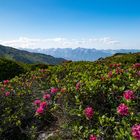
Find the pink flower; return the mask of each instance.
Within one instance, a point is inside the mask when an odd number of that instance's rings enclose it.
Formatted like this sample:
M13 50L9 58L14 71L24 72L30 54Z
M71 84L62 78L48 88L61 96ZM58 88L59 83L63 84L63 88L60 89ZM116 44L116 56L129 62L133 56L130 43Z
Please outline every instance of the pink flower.
M1 91L4 91L6 89L3 87L2 86Z
M122 64L117 64L117 67L120 67L121 65Z
M140 76L140 71L139 72L138 70L137 75Z
M47 107L47 103L45 102L41 102L40 105L40 107L44 108Z
M85 107L84 113L87 118L90 119L93 117L94 111L92 107L87 107L86 109Z
M131 129L132 136L137 140L140 140L140 124L136 124L138 125L134 125Z
M110 79L113 75L111 70L108 74L108 76Z
M42 107L38 107L40 108L37 108L36 113L39 114L43 114L44 113L44 109Z
M9 96L10 94L10 92L6 92L5 95L5 96Z
M4 80L3 82L4 84L8 84L9 82L9 80Z
M97 137L96 136L91 134L89 138L89 140L97 140Z
M40 105L41 101L38 99L34 101L34 105Z
M45 69L40 69L39 71L43 73L44 71L45 73Z
M123 97L127 100L129 100L134 99L134 92L130 90L126 90L123 95Z
M123 116L128 115L129 111L128 113L128 106L123 103L121 103L117 108L117 110L118 114Z
M80 82L79 81L76 85L76 90L79 90L80 86Z
M113 66L113 64L110 64L110 68L114 67Z
M51 96L50 94L46 94L42 97L45 99L50 100Z
M140 68L140 63L135 63L134 66L136 68Z
M115 68L120 67L122 65L120 64L110 64L110 68L114 67Z
M58 88L53 88L55 87L51 88L51 93L55 94L56 93L58 92Z

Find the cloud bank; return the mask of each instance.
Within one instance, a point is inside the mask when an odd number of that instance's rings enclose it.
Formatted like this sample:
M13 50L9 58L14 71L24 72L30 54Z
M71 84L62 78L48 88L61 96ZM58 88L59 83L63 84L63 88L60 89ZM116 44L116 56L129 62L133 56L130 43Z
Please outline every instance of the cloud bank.
M34 48L32 49L39 48L45 49L50 48L75 48L80 47L87 48L106 49L105 47L107 47L107 49L117 45L121 43L120 42L111 38L111 37L96 38L92 37L94 38L75 39L61 38L62 37L52 38L46 38L42 39L36 38L20 37L19 39L11 40L0 40L0 44L1 44L14 47L17 48Z

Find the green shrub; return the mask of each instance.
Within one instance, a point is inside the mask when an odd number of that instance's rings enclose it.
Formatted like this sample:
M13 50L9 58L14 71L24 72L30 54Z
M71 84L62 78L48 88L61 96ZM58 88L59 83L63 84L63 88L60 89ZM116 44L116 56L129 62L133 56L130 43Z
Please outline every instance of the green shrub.
M50 66L47 64L31 64L31 70L42 69L46 69Z
M19 75L19 74L26 73L28 71L28 67L27 67L24 65L20 63L10 60L2 58L0 58L0 81L7 79L11 79L12 78Z

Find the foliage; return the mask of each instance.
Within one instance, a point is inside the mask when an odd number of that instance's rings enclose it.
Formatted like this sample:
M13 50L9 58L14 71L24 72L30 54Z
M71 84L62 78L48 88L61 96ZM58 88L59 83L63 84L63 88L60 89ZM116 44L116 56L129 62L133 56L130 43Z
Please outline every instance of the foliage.
M7 79L10 79L16 77L14 76L19 76L21 74L32 71L38 69L46 69L51 65L45 64L27 64L19 62L17 62L13 60L2 58L0 58L0 81Z
M31 64L30 67L31 65L31 70L42 69L46 69L50 66L46 64Z
M14 77L19 75L20 74L25 73L30 69L24 64L20 63L10 60L2 58L0 58L0 81L4 80L5 79L10 79Z
M8 81L4 81L0 86L1 89L0 94L0 137L3 139L9 139L13 137L27 139L35 139L41 131L49 132L55 130L55 138L62 139L82 140L85 139L106 139L131 140L138 139L140 135L139 129L140 119L140 68L139 66L140 54L129 54L127 55L115 56L94 62L71 62L56 66L50 67L45 70L40 69L15 78ZM16 137L16 132L18 132L18 137Z

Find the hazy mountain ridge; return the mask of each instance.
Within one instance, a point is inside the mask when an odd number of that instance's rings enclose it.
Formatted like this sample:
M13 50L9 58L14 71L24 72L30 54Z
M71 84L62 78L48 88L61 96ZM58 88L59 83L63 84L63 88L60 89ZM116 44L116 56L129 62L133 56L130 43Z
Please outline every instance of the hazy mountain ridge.
M74 49L70 48L57 48L43 49L37 48L39 49L24 49L29 51L32 52L36 52L45 54L54 56L55 57L59 57L69 60L78 61L82 60L89 61L93 61L98 59L102 57L103 58L109 56L111 56L117 53L131 53L140 52L140 50L130 49L131 50L127 49L111 50L112 49L104 50L99 50L92 48L94 49L78 48Z
M26 50L21 50L6 46L0 45L0 57L9 58L7 59L15 60L21 62L32 64L35 63L39 63L52 64L54 64L52 65L61 63L66 60L62 58L56 58L50 55L43 54L35 52L33 53L34 52L29 52Z

